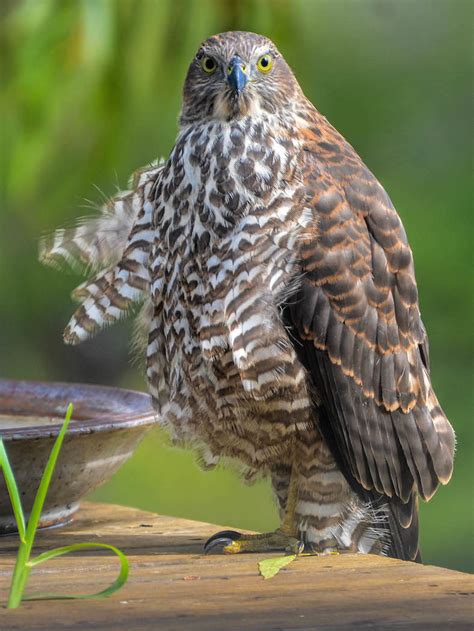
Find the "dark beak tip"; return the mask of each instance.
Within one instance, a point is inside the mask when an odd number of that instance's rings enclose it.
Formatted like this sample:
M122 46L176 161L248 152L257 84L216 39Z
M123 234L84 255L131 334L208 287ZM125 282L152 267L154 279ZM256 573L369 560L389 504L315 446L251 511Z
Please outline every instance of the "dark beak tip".
M228 82L230 86L237 94L241 93L248 81L248 75L244 71L242 67L243 64L240 61L238 62L231 63L230 69L230 73L228 75Z

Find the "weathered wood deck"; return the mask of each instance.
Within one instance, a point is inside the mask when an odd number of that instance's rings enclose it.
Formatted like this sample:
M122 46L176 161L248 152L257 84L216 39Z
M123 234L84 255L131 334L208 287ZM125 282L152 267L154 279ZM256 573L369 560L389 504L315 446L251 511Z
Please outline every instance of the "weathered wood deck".
M202 556L202 547L206 538L222 527L163 516L119 506L85 503L75 522L63 528L40 532L34 552L82 541L95 540L113 544L124 550L131 563L129 582L118 593L105 600L24 602L19 610L6 610L7 591L16 548L16 537L0 537L0 630L121 630L189 629L212 630L273 630L308 629L335 631L346 629L416 629L422 631L474 628L474 577L460 572L370 556L352 555L300 558L272 579L265 581L258 575L257 563L262 555ZM31 576L29 591L72 593L95 592L110 583L117 575L118 561L114 556L93 551L55 559L38 567Z

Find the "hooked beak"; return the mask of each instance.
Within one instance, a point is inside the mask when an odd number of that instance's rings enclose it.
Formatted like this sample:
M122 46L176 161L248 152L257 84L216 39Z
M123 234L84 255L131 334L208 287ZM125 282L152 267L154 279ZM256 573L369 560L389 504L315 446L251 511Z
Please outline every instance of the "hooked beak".
M233 91L240 95L240 94L249 80L248 69L243 60L238 56L234 56L230 62L227 69L227 81Z

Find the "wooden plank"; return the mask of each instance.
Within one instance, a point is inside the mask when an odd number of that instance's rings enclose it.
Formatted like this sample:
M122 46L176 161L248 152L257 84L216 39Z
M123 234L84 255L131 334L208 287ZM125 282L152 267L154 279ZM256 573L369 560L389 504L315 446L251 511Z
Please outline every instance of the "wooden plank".
M474 620L474 576L446 569L363 555L347 555L300 558L272 579L265 581L258 575L257 564L263 555L205 556L201 552L205 539L223 527L163 516L124 507L85 503L76 521L61 529L44 531L39 534L35 551L88 540L111 543L125 550L131 563L131 578L123 589L107 600L25 602L17 611L0 608L0 630L120 630L189 629L212 630L311 629L336 631L352 628L375 629L418 630L472 629ZM29 592L85 593L98 590L113 580L119 565L114 557L92 551L59 558L38 567L31 576ZM5 603L16 546L15 537L0 538L0 603Z

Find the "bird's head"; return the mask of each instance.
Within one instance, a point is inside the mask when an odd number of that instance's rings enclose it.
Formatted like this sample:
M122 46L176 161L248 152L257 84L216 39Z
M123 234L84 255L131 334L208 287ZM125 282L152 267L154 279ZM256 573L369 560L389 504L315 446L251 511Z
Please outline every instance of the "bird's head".
M209 38L201 45L189 68L183 89L183 104L180 121L182 125L198 121L214 119L228 121L261 112L278 113L279 109L288 107L294 100L295 94L299 87L291 70L273 43L267 38L250 32L226 32Z

